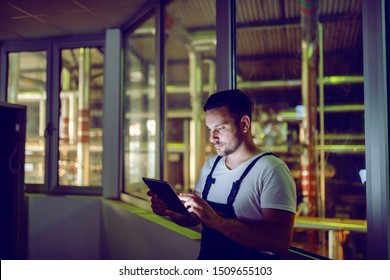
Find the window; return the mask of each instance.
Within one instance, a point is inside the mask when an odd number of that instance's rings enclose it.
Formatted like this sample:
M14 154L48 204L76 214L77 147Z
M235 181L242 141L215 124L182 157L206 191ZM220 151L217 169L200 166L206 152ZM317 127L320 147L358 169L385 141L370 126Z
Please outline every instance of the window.
M319 7L313 6L319 1L267 1L266 9L257 8L258 1L236 0L236 13L237 35L236 39L237 53L237 87L250 94L255 101L256 109L253 135L259 147L265 150L273 151L289 165L297 184L298 197L297 220L304 224L307 216L333 219L342 228L348 223L359 225L364 224L366 216L365 177L364 109L361 1L355 1L350 5L337 6L335 1L320 1ZM354 259L365 258L365 233L348 229L337 231L314 219L312 228L307 230L297 227L294 236L294 245L309 251L336 259ZM309 6L299 7L307 2L313 2ZM301 14L301 9L306 9L309 13Z
M95 39L89 41L84 39L76 42L56 40L52 42L22 42L4 47L8 56L7 102L27 105L27 126L25 172L25 179L27 191L38 192L56 192L75 193L80 192L71 187L89 187L79 191L86 193L97 194L101 192L102 151L103 85L103 63L104 59L103 40ZM30 52L29 47L34 48Z
M25 149L25 182L32 184L43 184L45 179L45 155L46 145L45 140L46 118L46 100L47 96L46 89L46 76L47 64L46 51L27 51L23 52L9 52L8 57L9 64L8 71L8 96L7 101L11 103L20 104L27 106L26 146Z
M125 36L125 70L124 111L124 126L123 130L124 144L124 163L125 193L140 197L146 198L146 187L140 178L145 177L157 177L158 173L156 169L158 161L157 154L159 128L160 124L157 121L159 103L157 93L155 87L155 69L156 65L155 60L155 40L156 26L154 13L152 12L145 17L138 25Z
M336 259L366 259L366 212L365 161L366 149L365 144L364 109L369 103L364 102L363 75L362 1L353 1L341 6L338 1L305 1L235 0L236 6L233 10L236 24L233 52L236 56L234 73L236 86L251 95L255 102L253 132L256 142L260 148L273 151L288 164L296 181L299 202L294 245L313 252ZM228 31L225 18L221 27L216 21L216 5L228 5L230 1L201 0L197 1L172 1L165 7L164 40L164 103L154 104L154 109L161 108L165 113L164 123L159 123L156 117L156 127L164 125L164 149L158 148L159 140L155 139L155 156L150 149L146 152L155 160L153 167L142 171L167 180L179 191L186 191L194 187L199 169L210 150L207 144L207 136L202 129L202 106L208 94L215 91L215 84L226 86L225 80L213 69L221 66L221 60L216 66L216 50L230 42L222 42L215 48L215 29ZM127 149L125 170L128 192L137 193L141 172L130 173L131 152ZM147 35L136 34L145 20L126 38L133 37L126 44L138 61L148 61L141 51L135 52L133 46L142 39L146 40ZM334 222L344 230L332 230L324 224L323 219ZM127 92L126 122L130 123L130 99ZM127 58L126 83L129 83L130 64L138 65ZM301 12L311 8L312 18L303 18ZM312 32L314 40L305 39L304 32ZM151 46L143 45L142 52L148 49L153 52ZM137 168L150 164L144 160ZM143 73L149 73L145 63ZM150 100L139 104L152 104ZM147 106L143 105L142 110L149 110ZM314 56L306 57L312 51ZM132 179L135 184L129 188ZM133 85L125 84L128 89ZM310 6L301 7L305 3Z
M61 85L60 100L59 137L59 163L58 171L59 185L64 186L102 186L102 181L101 175L102 167L102 124L103 112L102 108L103 96L103 61L104 55L101 49L97 48L77 48L73 49L61 49Z
M158 46L160 51L164 50L164 68L166 73L164 93L164 99L158 102L159 96L156 91L155 36L155 19L152 13L143 18L126 36L125 66L124 137L124 167L125 193L147 199L146 195L147 189L141 179L142 176L160 177L170 182L177 191L185 192L194 188L201 167L207 154L207 135L203 119L203 104L209 94L215 90L215 72L216 42L215 25L216 5L215 0L193 1L194 2L171 1L164 9L165 25L164 48ZM164 151L159 151L158 134L160 126L164 126ZM159 119L157 110L165 110L165 119ZM163 158L163 168L161 168L160 159ZM164 174L159 174L162 169Z
M165 116L166 128L165 141L166 145L164 167L164 176L179 192L187 192L194 189L201 167L207 156L207 151L211 152L211 148L208 144L208 136L203 117L203 105L209 94L215 91L216 87L215 73L216 53L216 35L215 31L216 5L215 0L206 0L204 1L171 1L165 11L166 30L165 45L165 60L167 77L165 90L166 102L166 112Z

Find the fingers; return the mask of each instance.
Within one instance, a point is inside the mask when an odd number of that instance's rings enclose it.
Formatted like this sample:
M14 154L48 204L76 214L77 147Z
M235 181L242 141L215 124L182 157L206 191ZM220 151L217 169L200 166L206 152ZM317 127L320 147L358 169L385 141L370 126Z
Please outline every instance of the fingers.
M182 200L184 202L188 201L192 199L192 200L200 197L196 196L198 195L192 194L188 194L180 193L179 196L180 200Z
M172 213L172 211L168 210L165 204L152 204L151 207L154 213L161 216L170 216Z
M184 202L184 204L191 213L195 213L203 223L211 227L215 227L213 226L218 222L220 218L219 216L211 207L205 200L194 194L181 194L179 195L180 199Z
M196 216L202 217L204 212L209 210L208 203L198 196L194 194L180 194L179 197L184 203L184 204L189 211L194 213L198 215Z
M194 206L198 204L199 202L196 201L202 200L199 197L193 194L179 194L179 197L181 201L182 201L189 211L194 210Z
M148 196L153 197L157 197L157 195L151 191L148 191L147 194Z
M153 213L154 213L161 216L167 216L172 215L172 211L168 210L167 206L166 205L163 201L163 200L159 198L156 194L148 190L147 195L151 197L151 206Z

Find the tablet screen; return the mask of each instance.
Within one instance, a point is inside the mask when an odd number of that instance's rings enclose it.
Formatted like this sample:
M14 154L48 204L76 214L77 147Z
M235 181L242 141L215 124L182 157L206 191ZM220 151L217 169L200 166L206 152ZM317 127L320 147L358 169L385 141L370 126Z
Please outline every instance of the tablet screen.
M191 215L182 202L174 190L170 185L168 182L161 180L143 177L143 180L150 190L154 193L160 198L162 199L167 206L169 210L185 215L190 217Z

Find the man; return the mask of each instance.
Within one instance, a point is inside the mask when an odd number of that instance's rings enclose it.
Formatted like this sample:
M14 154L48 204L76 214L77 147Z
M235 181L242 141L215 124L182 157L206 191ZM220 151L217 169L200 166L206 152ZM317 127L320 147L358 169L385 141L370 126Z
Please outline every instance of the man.
M199 259L276 259L288 250L292 236L296 205L296 196L295 183L285 163L271 153L261 153L255 144L251 132L252 105L249 98L239 90L226 90L211 95L204 106L206 125L210 133L210 141L214 146L217 155L213 155L208 158L202 168L195 190L195 194L179 194L180 198L192 214L191 218L169 211L163 202L154 193L148 192L151 197L153 212L162 216L168 216L179 225L190 227L202 223L203 227Z

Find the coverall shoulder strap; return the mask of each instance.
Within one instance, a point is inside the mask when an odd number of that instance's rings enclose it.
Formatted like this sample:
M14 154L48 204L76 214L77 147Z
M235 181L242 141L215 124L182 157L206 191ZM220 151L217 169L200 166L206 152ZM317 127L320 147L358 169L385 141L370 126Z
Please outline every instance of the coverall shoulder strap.
M208 194L211 186L214 182L215 184L215 178L212 178L212 175L219 161L221 160L222 156L217 156L216 160L214 162L210 172L207 177L206 180L204 188L202 192L202 197L203 199L207 199Z
M270 152L266 152L262 154L251 162L248 166L244 171L238 181L241 182L247 175L256 163L259 160L264 156L272 155L276 156L272 153Z
M240 187L240 185L242 181L250 171L256 163L259 160L265 156L272 155L276 156L273 153L269 152L265 152L256 158L249 164L240 177L237 181L233 182L233 185L230 193L228 197L227 202L230 205L232 205L236 197Z

